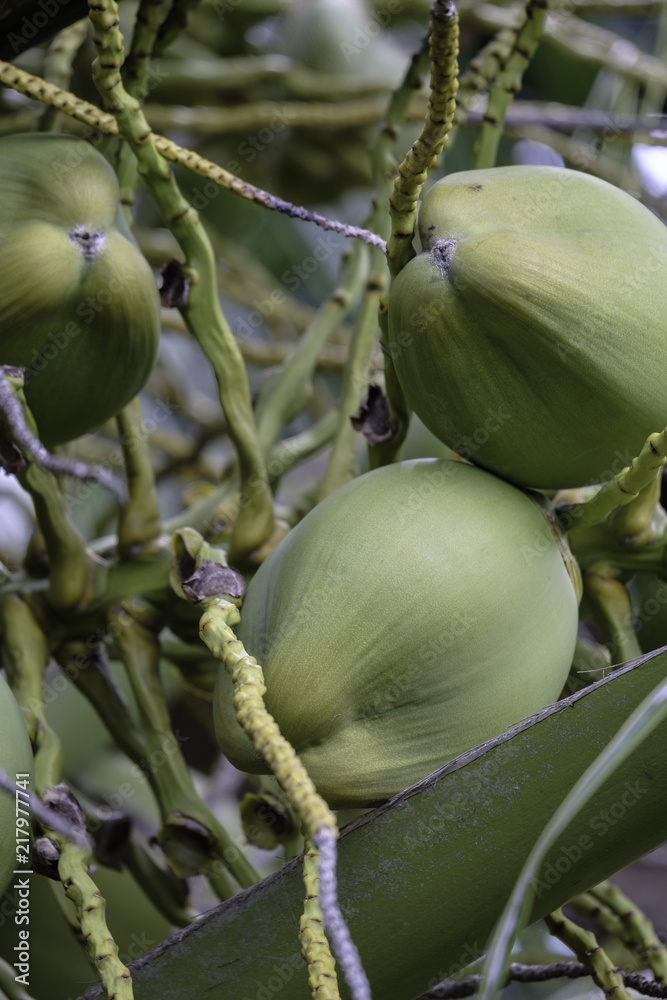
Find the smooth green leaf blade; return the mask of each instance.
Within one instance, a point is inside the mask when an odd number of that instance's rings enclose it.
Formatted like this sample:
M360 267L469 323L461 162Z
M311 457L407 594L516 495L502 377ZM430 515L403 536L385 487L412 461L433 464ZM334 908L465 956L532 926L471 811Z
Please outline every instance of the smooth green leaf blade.
M467 753L346 828L339 841L339 899L377 1000L412 1000L481 955L534 844L561 801L648 694L667 677L667 650L646 656L517 726L514 730ZM132 966L136 1000L266 1000L274 996L310 1000L297 934L303 898L300 861L296 861L212 911ZM587 802L546 855L537 877L531 920L538 919L660 845L667 837L667 726L658 726ZM101 996L99 988L86 996Z
M603 783L667 716L667 681L663 681L641 703L609 744L584 773L562 802L538 839L520 875L492 938L482 974L483 978L479 1000L494 1000L503 987L511 960L511 949L530 912L533 896L533 883L545 854Z

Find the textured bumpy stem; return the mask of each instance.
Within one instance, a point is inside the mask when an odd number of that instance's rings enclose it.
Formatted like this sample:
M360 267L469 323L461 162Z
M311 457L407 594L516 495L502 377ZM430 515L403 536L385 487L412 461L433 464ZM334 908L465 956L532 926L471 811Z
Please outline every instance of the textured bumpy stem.
M178 872L181 864L180 844L185 840L190 845L185 852L191 854L198 850L201 855L197 870L207 870L216 893L227 899L233 892L221 865L212 856L219 856L242 887L247 887L258 881L256 873L208 808L198 797L176 736L172 730L159 673L160 644L153 630L140 623L125 607L111 613L110 620L133 689L148 757L143 763L148 770L164 824L159 838L174 869Z
M545 918L550 932L572 950L579 961L587 967L591 976L598 987L603 990L606 997L616 1000L631 1000L630 995L626 990L622 976L609 957L598 943L593 933L585 930L572 921L564 917L562 910L558 909Z
M468 118L467 110L476 96L490 88L499 73L505 66L515 43L517 32L510 28L503 28L475 55L459 78L459 88L456 101L457 106L454 118L454 127L462 126Z
M142 102L146 95L149 62L160 27L171 6L172 0L141 0L135 19L130 49L123 67L123 81L130 96ZM118 158L117 169L120 191L120 202L129 225L132 222L131 209L135 201L135 189L138 179L137 158L127 143L122 143Z
M568 908L594 922L605 935L616 937L625 943L629 943L628 936L620 917L594 896L590 891L579 895L568 903Z
M123 69L123 80L128 93L139 100L143 100L147 92L147 81L149 70L149 61L154 49L157 36L172 6L172 0L141 0L135 19L131 43Z
M599 566L583 573L584 593L588 605L592 610L602 633L602 637L609 647L614 665L641 657L642 652L637 637L632 629L632 611L630 599L625 585L619 580L615 569Z
M25 715L34 750L34 788L55 817L53 827L41 809L38 817L44 828L44 833L59 851L58 871L67 895L73 902L87 952L92 963L99 973L110 1000L132 1000L132 989L129 971L118 958L118 950L105 922L105 900L88 874L92 853L85 838L85 827L77 805L73 803L66 786L62 785L63 755L59 739L46 720L43 691L44 672L49 661L49 651L46 639L29 606L17 596L4 599L0 609L0 622L2 634L2 660L15 696ZM76 839L62 832L61 816L75 825ZM56 810L55 805L64 802L68 808Z
M303 824L307 835L311 836L323 826L336 831L335 818L325 802L316 791L313 783L291 745L282 735L277 724L264 705L263 697L265 690L262 669L255 658L249 655L231 629L241 621L238 607L222 598L211 598L202 604L205 609L200 622L200 635L215 657L222 661L234 684L234 705L239 723L267 762Z
M125 91L120 74L123 58L123 40L118 27L118 12L116 0L99 0L90 9L94 42L99 54L93 66L94 80L106 104L118 120L120 130L137 157L139 168L167 224L186 254L186 272L191 278L187 303L181 306L181 312L188 327L199 342L215 372L228 431L238 454L242 487L242 500L232 538L231 549L239 559L260 546L273 531L273 503L267 480L267 475L256 437L246 370L218 301L214 253L209 240L195 211L183 197L167 164L158 151L138 102Z
M44 104L56 109L106 135L119 135L118 126L113 116L103 112L95 106L62 89L55 84L21 70L10 63L0 60L0 83Z
M339 1000L340 997L335 969L335 961L331 953L324 931L323 917L319 899L319 853L310 838L306 842L303 866L303 879L305 891L304 909L300 919L300 930L299 937L302 949L302 954L308 970L308 984L314 1000Z
M267 458L285 426L296 416L306 401L303 397L304 386L309 384L320 352L324 343L359 298L367 270L367 251L362 244L354 244L343 262L340 281L336 289L327 297L291 355L284 363L276 374L265 392L261 392L257 404L257 415L258 435L262 452Z
M516 94L520 91L524 73L530 63L539 43L546 23L548 0L530 0L526 6L525 21L518 34L509 58L497 77L490 92L487 109L483 119L482 128L475 152L474 169L487 168L495 165L500 138L502 134L507 109Z
M344 972L353 1000L371 1000L370 986L362 965L358 952L342 915L338 902L336 868L336 834L328 828L321 828L313 837L313 843L319 852L319 879L320 905L327 933L331 939L334 951Z
M215 657L222 661L234 684L233 704L239 723L270 767L302 823L306 837L311 837L315 847L326 855L326 863L322 872L326 881L326 901L322 909L326 931L332 935L338 958L354 1000L367 1000L370 996L367 981L338 905L335 876L337 827L334 815L317 791L310 777L291 745L282 735L277 724L266 708L263 699L266 690L262 670L256 659L248 654L233 632L233 627L241 621L237 606L221 597L211 597L202 602L204 612L200 621L200 635ZM304 942L307 963L321 961L325 944L316 935ZM331 994L319 993L325 999Z
M130 972L118 956L118 948L107 927L105 913L105 901L95 884L88 874L88 868L92 860L92 853L62 838L52 836L51 838L60 851L58 869L67 896L74 904L89 958L99 974L109 1000L132 1000L133 992Z
M142 116L143 128L139 131L138 143L149 143L166 159L185 167L244 198L271 210L318 225L322 229L339 233L348 238L356 238L385 251L385 242L374 233L359 227L349 225L296 205L249 184L220 166L164 137L152 133ZM0 83L43 103L50 105L104 134L115 136L121 134L114 115L102 112L93 105L40 78L19 69L12 64L0 60ZM108 13L110 5L106 4L94 13L99 15ZM121 114L123 109L119 108L114 114Z
M123 557L139 553L160 534L161 524L157 496L139 396L135 398L118 416L117 420L129 488L129 498L121 510L118 527L118 550Z
M641 959L649 965L657 982L663 984L667 984L667 946L661 942L650 920L621 890L609 883L604 882L591 889L589 895L618 919L622 928L621 939L638 953Z
M431 9L431 23L430 46L432 71L429 104L425 123L419 136L401 164L390 200L390 210L392 222L392 233L387 245L387 260L393 278L415 254L411 245L415 227L417 203L429 170L444 147L454 117L458 69L458 14L451 0L435 0Z
M609 514L617 508L634 502L641 492L659 479L667 459L667 428L659 433L651 434L645 443L638 457L634 459L630 465L602 486L592 498L583 503L556 506L555 514L566 529L588 527L602 523Z

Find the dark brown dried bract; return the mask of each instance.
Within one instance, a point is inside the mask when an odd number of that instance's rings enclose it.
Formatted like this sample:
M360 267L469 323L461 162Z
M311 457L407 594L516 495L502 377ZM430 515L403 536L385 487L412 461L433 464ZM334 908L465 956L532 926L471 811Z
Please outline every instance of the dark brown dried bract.
M188 599L197 602L209 597L221 595L228 595L235 598L241 598L245 592L245 581L239 572L231 568L225 567L213 561L204 560L198 569L182 580L182 591Z
M371 446L385 442L391 439L395 433L397 427L390 417L386 395L381 387L371 384L358 412L350 417L354 430L361 432Z

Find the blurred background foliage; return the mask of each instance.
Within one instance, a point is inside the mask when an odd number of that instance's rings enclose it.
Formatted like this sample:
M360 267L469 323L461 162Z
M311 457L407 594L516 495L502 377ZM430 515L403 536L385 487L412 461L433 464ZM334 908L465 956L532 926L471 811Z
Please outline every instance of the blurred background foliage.
M188 25L151 63L145 108L152 128L273 194L354 225L364 225L373 197L370 155L391 90L399 84L428 27L428 0L204 0L180 5ZM667 4L642 0L558 0L551 8L547 31L509 115L497 163L561 163L599 175L635 194L663 219L667 219ZM177 180L203 220L216 251L221 303L244 356L254 394L288 354L320 304L335 287L346 240L262 208L177 167ZM188 506L211 492L228 474L233 452L225 430L211 368L174 309L165 308L159 361L141 399L163 517L184 523ZM47 677L49 718L65 743L66 777L92 807L126 810L147 844L158 822L152 801L101 727L88 703L54 667ZM241 841L237 804L250 781L220 760L213 735L209 698L180 675L167 650L163 665L173 722L204 797ZM40 940L32 984L36 1000L62 1000L86 989L95 980L60 914L49 882L37 880L33 905L35 938ZM0 5L0 37L19 67L51 79L97 105L90 69L95 51L84 28L70 64L55 57L50 36L33 45L36 7L9 0ZM169 935L171 926L145 899L129 874L100 868L98 875L122 955L131 961ZM286 440L311 428L340 399L344 364L355 311L351 311L321 350L308 401L283 433ZM10 571L27 559L37 577L40 571L40 546L30 541L34 526L31 503L12 477L0 475L0 558ZM278 513L292 524L312 505L329 457L326 445L275 479ZM461 71L498 30L515 25L522 5L465 0L461 4ZM620 876L618 881L652 916L662 940L667 938L667 856L664 849ZM91 137L89 130L8 89L0 90L0 134L51 127ZM114 531L115 501L105 490L73 482L67 496L71 517L88 540ZM147 195L138 189L134 234L157 276L180 251ZM467 121L460 121L441 164L430 179L469 167L486 98L482 93L471 102ZM71 456L120 468L122 457L113 423L65 448ZM567 951L540 926L525 933L517 961L546 962L561 959ZM507 992L513 998L551 995L561 1000L588 995L590 980L513 986ZM448 452L414 417L404 457L441 456ZM396 146L401 155L418 134L427 99L427 80L417 93ZM10 958L14 927L4 910L0 916L0 954ZM281 863L277 855L251 849L250 860L264 873ZM138 5L121 0L121 28L130 38ZM652 619L648 649L667 642L667 623ZM214 901L197 881L191 888L194 911L206 909ZM118 140L104 139L97 144L113 162ZM381 383L381 355L376 349L370 377ZM359 471L365 468L365 444L358 435Z

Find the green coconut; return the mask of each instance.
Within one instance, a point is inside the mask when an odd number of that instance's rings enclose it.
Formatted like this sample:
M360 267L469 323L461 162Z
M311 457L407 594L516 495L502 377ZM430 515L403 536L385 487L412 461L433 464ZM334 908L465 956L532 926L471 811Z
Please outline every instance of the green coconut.
M156 358L160 326L159 296L153 273L124 225L119 212L119 188L112 168L100 153L82 139L50 133L27 133L0 138L0 184L3 194L0 209L0 364L25 368L25 394L45 445L54 446L97 428L126 405L144 386Z
M571 663L577 632L577 596L564 559L565 549L544 511L525 493L483 470L458 462L434 459L409 462L372 471L344 486L311 511L266 560L250 584L242 607L239 638L264 669L267 707L300 756L321 794L335 807L375 805L432 772L436 768L553 702L561 691ZM219 671L214 701L216 735L223 751L237 768L257 774L269 769L235 719L229 675Z
M410 404L427 427L443 442L478 464L518 484L539 489L575 487L605 481L629 464L649 435L667 425L667 395L664 386L667 328L667 229L655 215L623 191L595 177L558 167L517 166L456 173L437 182L426 195L418 218L422 251L399 273L392 286L389 305L389 338L398 378Z

